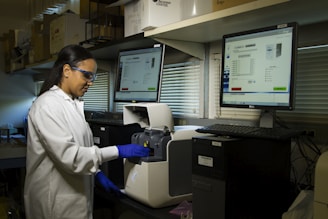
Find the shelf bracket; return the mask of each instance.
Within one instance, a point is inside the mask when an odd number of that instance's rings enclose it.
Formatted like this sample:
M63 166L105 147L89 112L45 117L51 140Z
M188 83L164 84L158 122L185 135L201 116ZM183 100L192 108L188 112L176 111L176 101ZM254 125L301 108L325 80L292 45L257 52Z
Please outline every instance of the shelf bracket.
M179 50L185 53L193 56L202 60L206 59L205 58L205 48L204 44L195 42L184 41L180 40L175 40L159 38L152 38L155 40L159 42L167 45L174 48Z

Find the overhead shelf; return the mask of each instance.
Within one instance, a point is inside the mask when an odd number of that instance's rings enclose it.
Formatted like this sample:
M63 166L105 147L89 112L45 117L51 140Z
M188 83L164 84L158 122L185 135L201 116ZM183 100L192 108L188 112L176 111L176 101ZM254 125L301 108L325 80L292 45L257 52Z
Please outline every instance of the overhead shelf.
M221 39L224 34L242 31L255 28L289 22L296 21L301 25L319 22L328 20L328 15L327 11L328 5L328 1L324 0L318 0L314 3L309 3L308 0L259 0L222 10L217 11L164 26L149 30L144 32L144 36L159 39L194 42L195 43L201 43L212 42Z
M50 69L53 65L55 61L55 58L50 58L52 59L45 60L40 62L29 64L24 67L27 69Z
M116 59L120 50L135 48L138 48L151 45L155 43L156 42L154 39L150 38L145 38L142 33L134 35L133 35L120 40L116 40L110 41L107 43L103 43L99 45L89 48L90 51L96 59L104 59L102 60Z
M171 24L146 31L143 33L124 38L124 39L111 41L94 46L89 49L96 59L102 59L106 60L116 58L119 50L124 49L142 47L146 45L150 45L157 41L164 43L170 46L200 59L205 59L205 43L207 43L220 40L224 34L242 31L255 28L295 21L302 25L328 21L328 15L327 11L328 5L328 0L318 0L314 3L309 3L308 0L257 0L245 4L195 17ZM50 69L54 63L55 59L50 59L42 62L29 65L18 72L33 73L44 72L45 69Z
M119 50L144 47L152 45L157 42L151 38L145 38L142 33L131 36L117 40L112 40L104 43L98 44L87 49L93 54L93 56L98 60L105 60L116 59L118 55ZM40 74L48 73L55 63L56 57L39 62L27 65L22 69L15 71L16 74L37 74L42 73Z

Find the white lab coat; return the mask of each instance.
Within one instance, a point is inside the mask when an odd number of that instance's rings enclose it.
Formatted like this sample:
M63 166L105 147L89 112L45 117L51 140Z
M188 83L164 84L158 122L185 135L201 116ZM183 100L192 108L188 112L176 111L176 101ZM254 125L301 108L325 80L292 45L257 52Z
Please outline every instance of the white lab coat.
M93 145L92 133L88 124L85 120L83 108L83 102L76 99L74 101L58 87L55 86L35 100L29 112L28 121L27 157L26 168L26 176L24 190L24 198L26 214L27 219L92 219L94 174L102 162L102 158L100 149Z

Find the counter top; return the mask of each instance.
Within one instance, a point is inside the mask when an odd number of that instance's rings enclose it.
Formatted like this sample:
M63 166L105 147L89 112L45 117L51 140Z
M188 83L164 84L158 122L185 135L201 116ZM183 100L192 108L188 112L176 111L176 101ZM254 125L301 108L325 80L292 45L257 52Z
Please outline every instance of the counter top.
M26 145L24 144L0 143L0 169L15 168L25 167L26 155Z
M26 145L24 144L18 144L2 143L4 144L0 144L0 159L4 159L15 158L25 157L26 155Z

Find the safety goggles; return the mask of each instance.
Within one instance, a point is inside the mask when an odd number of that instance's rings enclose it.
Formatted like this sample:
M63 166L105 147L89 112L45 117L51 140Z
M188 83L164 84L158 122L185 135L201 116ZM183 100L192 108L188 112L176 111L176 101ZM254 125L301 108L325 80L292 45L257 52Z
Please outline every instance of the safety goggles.
M95 73L81 69L73 66L74 67L70 67L74 70L81 72L85 78L86 79L91 82L94 82L95 81L97 77L96 73Z

